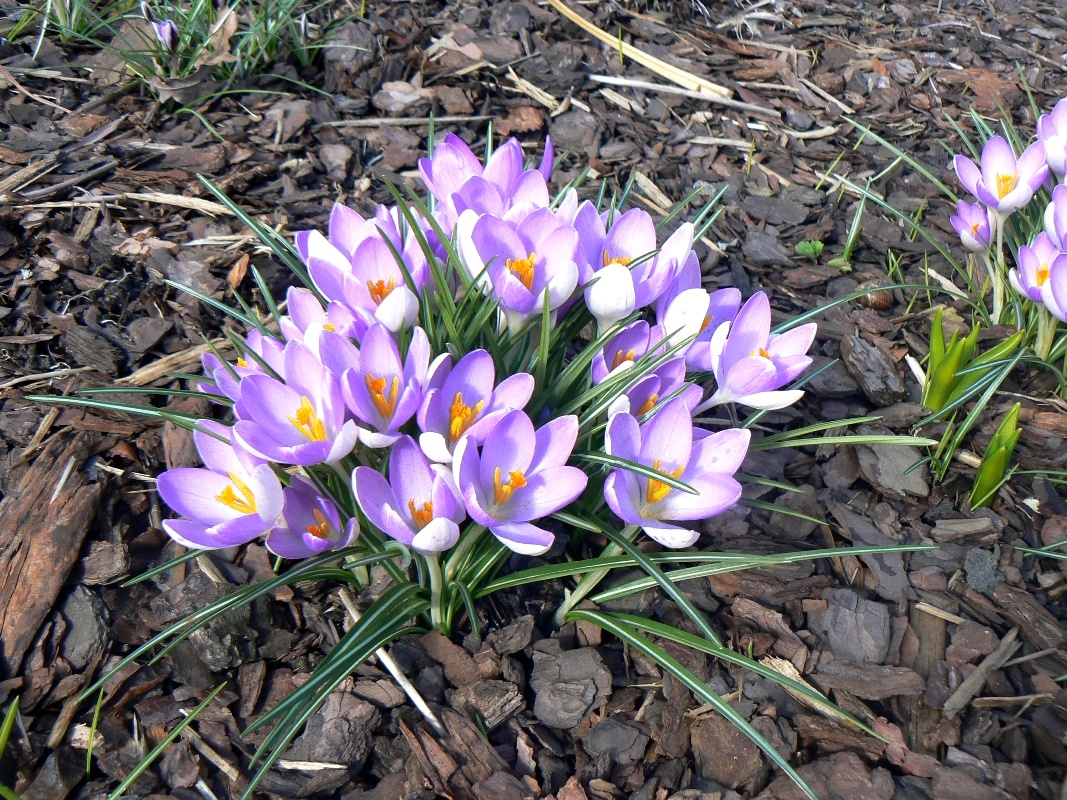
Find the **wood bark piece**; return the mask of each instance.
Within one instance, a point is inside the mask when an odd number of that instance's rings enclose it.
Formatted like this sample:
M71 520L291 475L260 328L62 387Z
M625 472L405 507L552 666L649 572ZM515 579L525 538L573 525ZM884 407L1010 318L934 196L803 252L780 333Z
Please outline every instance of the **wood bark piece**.
M40 626L51 609L77 559L96 510L103 485L90 483L80 466L91 451L93 440L89 434L81 433L72 436L60 436L53 440L23 475L17 486L0 502L0 677L17 674L22 661Z
M946 717L953 717L960 713L981 690L985 684L990 672L1000 668L1023 643L1016 641L1019 632L1017 628L1012 628L1002 639L997 648L985 658L946 701L943 711Z

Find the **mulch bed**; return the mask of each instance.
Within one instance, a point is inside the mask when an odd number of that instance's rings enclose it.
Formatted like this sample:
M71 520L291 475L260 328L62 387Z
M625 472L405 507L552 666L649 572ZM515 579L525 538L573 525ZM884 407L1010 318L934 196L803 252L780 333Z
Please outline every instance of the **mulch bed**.
M858 120L950 182L947 149L961 146L948 119L1009 108L1026 131L1034 125L1024 85L1044 111L1067 92L1067 25L1056 3L920 3L774 1L748 7L695 1L591 3L597 25L673 65L733 89L741 107L692 98L533 2L377 2L343 29L316 69L278 68L327 93L301 93L278 76L198 107L201 117L168 114L143 92L114 84L96 54L46 43L33 63L27 42L0 44L5 99L0 114L0 493L0 708L18 695L22 721L0 767L0 780L26 800L101 799L213 686L229 681L219 698L129 790L128 797L238 798L256 738L239 735L245 724L298 686L351 622L331 585L302 584L216 620L153 666L124 672L106 685L89 776L84 767L94 707L76 700L92 679L167 624L271 570L261 545L217 552L126 589L120 583L179 551L159 529L163 510L145 477L197 461L186 432L139 416L30 404L25 395L109 385L164 386L166 371L195 371L205 335L224 344L221 314L163 282L171 279L219 299L256 296L252 266L280 293L287 275L195 178L206 174L258 219L285 232L323 225L336 198L364 212L390 199L381 179L414 185L431 113L479 150L488 131L523 138L533 155L546 132L567 155L555 177L561 185L587 166L619 188L637 173L631 201L658 214L699 187L702 201L723 190L722 211L700 248L707 285L767 290L781 319L867 286L953 277L932 246L868 203L861 239L846 271L825 263L842 250L859 201L843 180L864 184L956 247L948 222L951 206L930 183L855 128ZM790 506L825 523L741 508L705 523L704 548L773 553L810 546L934 542L939 550L909 555L822 560L692 581L683 586L737 650L786 663L884 736L879 742L812 711L774 684L677 647L670 650L787 754L823 800L1062 798L1067 757L1067 696L1053 678L1067 672L1067 567L1014 549L1067 540L1067 508L1053 484L1026 474L1013 480L989 511L962 512L974 471L962 460L938 486L924 469L907 472L917 448L804 448L752 455L745 471L800 486L804 493L783 495L752 484L748 496ZM639 800L801 797L750 742L647 659L583 624L553 631L550 618L564 586L551 583L532 591L505 593L480 604L485 640L429 634L398 642L392 653L453 734L439 740L373 660L330 697L263 788L272 797ZM820 322L816 366L837 358L796 408L764 418L773 428L878 413L873 430L906 432L924 415L903 355L924 355L930 318L899 291L883 291L826 313ZM1026 471L1067 469L1067 419L1046 375L1019 372L990 406L970 448L980 454L1009 403L1023 402L1019 466ZM651 589L615 607L685 626L676 608ZM826 242L822 260L799 259L793 247L806 239ZM965 330L968 305L949 299L946 324ZM182 399L173 407L203 414L199 400ZM887 273L888 252L899 257L900 272Z

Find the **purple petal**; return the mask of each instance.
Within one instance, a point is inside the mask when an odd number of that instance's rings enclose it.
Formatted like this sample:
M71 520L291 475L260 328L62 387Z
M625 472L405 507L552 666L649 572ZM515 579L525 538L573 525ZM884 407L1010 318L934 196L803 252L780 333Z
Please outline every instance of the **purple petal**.
M690 468L693 472L734 474L740 467L747 453L751 435L748 429L727 429L705 437L694 444L690 460Z
M554 541L554 535L547 531L526 522L503 523L490 526L490 532L511 550L520 554L534 556L543 554L549 549Z
M970 194L974 195L978 194L977 188L982 179L982 173L972 160L962 155L956 155L953 159L953 166L957 176L961 184Z
M728 374L735 363L749 356L758 349L766 347L771 323L771 314L769 301L765 293L759 291L746 302L731 325L719 365L718 371Z
M606 477L604 485L604 496L608 505L615 514L627 524L642 524L644 520L639 513L643 505L643 493L636 475L628 470L616 469ZM616 415L615 419L625 415Z
M670 471L678 467L683 467L689 462L692 445L692 417L684 402L677 398L666 403L642 429L642 444L639 462L648 465L660 460L662 470Z
M534 437L535 447L527 470L531 473L563 466L569 458L574 447L578 431L578 418L574 415L565 415L551 420L537 430Z

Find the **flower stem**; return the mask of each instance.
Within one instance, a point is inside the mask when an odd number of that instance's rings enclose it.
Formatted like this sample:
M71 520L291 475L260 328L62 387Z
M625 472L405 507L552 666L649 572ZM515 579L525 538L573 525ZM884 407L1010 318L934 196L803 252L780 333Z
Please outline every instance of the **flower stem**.
M1038 358L1047 360L1052 349L1056 333L1058 320L1052 315L1044 305L1037 304L1038 316L1037 334L1034 347Z
M431 621L434 627L438 632L447 635L449 631L445 620L444 597L444 579L438 554L434 553L426 556L430 585L430 603Z
M447 558L445 566L445 576L451 581L456 575L464 560L481 538L481 534L486 530L485 526L478 524L472 524L463 534L458 543Z
M611 570L607 568L586 573L579 581L574 590L569 593L557 610L554 620L559 627L564 624L567 613L589 594ZM628 541L632 541L639 529L638 525L627 525L619 534ZM605 558L617 555L623 551L615 544L610 542L603 550L600 557Z
M993 284L993 308L992 321L994 325L999 324L1006 297L1005 275L1006 271L1006 265L1004 251L1004 228L1006 220L997 218L997 226L996 263L990 271Z
M439 736L446 739L450 734L432 710L387 651L383 647L375 651L375 655L416 707ZM341 589L340 597L354 624L358 623L361 616L350 593L345 589Z

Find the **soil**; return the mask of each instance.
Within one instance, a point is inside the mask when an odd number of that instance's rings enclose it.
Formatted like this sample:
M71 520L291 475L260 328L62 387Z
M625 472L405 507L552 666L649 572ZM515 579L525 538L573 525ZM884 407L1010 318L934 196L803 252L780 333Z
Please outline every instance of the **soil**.
M33 61L34 37L0 44L0 196L0 493L0 708L18 695L21 711L0 775L25 800L101 799L217 684L229 682L217 700L127 791L125 797L239 798L256 738L240 736L247 722L298 686L351 622L331 585L304 583L220 620L148 667L126 671L106 685L87 775L84 767L95 707L77 699L91 681L165 625L272 570L261 545L214 553L128 587L122 582L179 553L162 531L151 475L197 459L184 431L143 416L33 404L25 396L104 386L173 387L165 372L195 372L206 337L225 346L225 317L164 281L185 284L214 299L258 298L253 267L280 293L286 272L197 180L206 175L260 221L285 233L324 225L335 199L365 212L390 199L382 179L414 186L432 115L479 150L488 136L519 136L535 156L547 132L565 156L554 179L561 185L588 167L619 190L636 175L631 201L657 214L696 191L695 207L722 191L722 211L699 247L707 285L767 291L781 320L869 285L962 282L927 240L868 202L858 244L844 268L828 262L844 252L862 184L922 223L959 256L948 220L953 208L934 184L856 127L857 122L921 161L932 176L954 186L947 163L972 110L991 121L1005 107L1026 132L1035 124L1027 93L1044 112L1067 93L1067 26L1057 3L918 2L769 0L746 7L693 0L584 4L599 28L671 65L729 89L730 103L695 97L541 5L526 1L372 2L308 70L288 65L180 114L100 67L106 55L46 41ZM802 488L792 495L750 484L763 508L741 508L705 523L704 548L761 553L853 544L938 543L939 550L902 556L827 559L705 579L684 588L736 649L794 670L881 734L880 741L815 712L770 682L677 647L672 651L789 757L823 800L1064 798L1067 761L1067 696L1055 679L1067 671L1067 567L1017 550L1067 539L1067 508L1047 472L1067 468L1067 417L1046 374L1021 370L1000 391L943 483L935 485L915 448L827 447L753 454L744 470ZM563 583L493 597L479 606L484 637L408 637L391 651L452 733L438 739L375 660L333 694L263 788L269 797L639 800L801 797L750 742L655 665L592 627L550 624ZM924 415L905 355L924 356L931 323L926 295L885 289L824 313L815 349L823 371L797 408L765 417L769 429L879 413L874 430L908 432ZM975 462L1009 404L1022 401L1021 470L986 511L966 508ZM671 604L653 590L627 601L626 610L683 625ZM949 295L946 324L965 331L970 321L966 300ZM802 241L826 244L818 260L796 255ZM767 509L767 503L793 506L822 525ZM177 410L204 413L194 398L171 400ZM148 406L153 395L128 392L125 402ZM311 15L352 13L340 2Z

